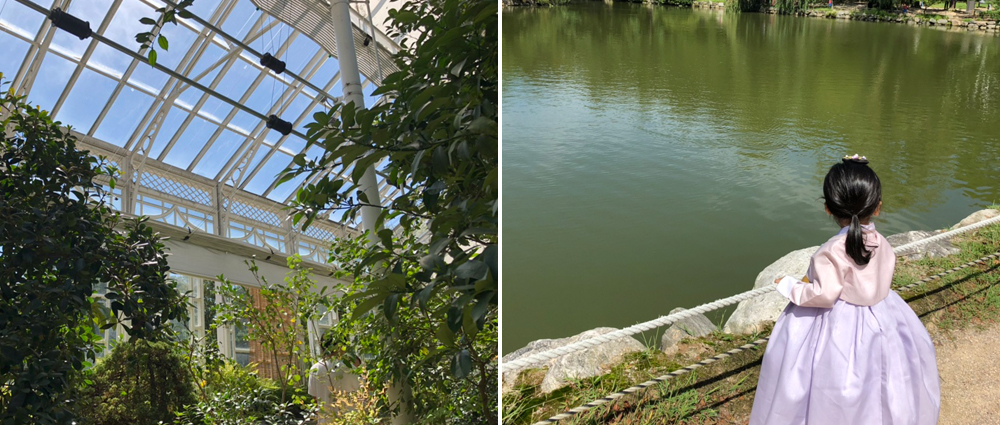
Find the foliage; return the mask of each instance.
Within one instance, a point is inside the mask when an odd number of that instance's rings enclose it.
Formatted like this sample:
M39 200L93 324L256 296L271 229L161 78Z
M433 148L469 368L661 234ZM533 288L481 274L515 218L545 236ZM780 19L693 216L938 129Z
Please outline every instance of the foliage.
M992 20L996 20L1000 21L1000 10L994 8L993 10L985 11L979 11L979 19Z
M90 374L93 385L85 388L79 401L80 423L98 425L154 424L160 421L172 421L177 411L195 402L194 389L190 374L181 356L174 351L170 343L162 342L150 342L140 339L134 339L116 345L109 356L100 360Z
M162 241L158 233L146 225L149 217L139 217L127 221L125 232L112 232L105 244L106 252L102 269L102 281L107 283L107 293L103 296L109 300L112 314L101 326L101 330L118 325L122 326L129 337L157 341L167 340L172 334L170 320L187 321L186 296L178 292L175 282L167 279L169 271ZM121 217L114 215L108 223L113 228Z
M93 180L109 171L100 167L97 159L77 150L74 138L62 130L58 122L53 122L46 111L27 105L23 97L4 91L0 106L3 130L7 131L0 146L0 232L0 383L0 423L9 424L65 422L69 416L62 399L73 373L82 370L88 357L94 356L91 345L94 335L87 322L92 306L90 296L100 276L101 247L110 232L104 223L104 215L110 213L108 206L93 196L101 190Z
M144 17L140 19L140 23L151 26L149 31L137 34L135 38L140 45L140 50L148 48L147 55L147 61L151 66L156 64L157 58L157 51L153 43L154 38L161 49L166 51L169 47L169 43L166 37L160 34L162 27L167 23L177 24L177 17L189 19L194 15L185 9L192 4L194 0L182 0L177 3L177 7L165 6L157 8L156 11L160 16L156 19L148 17Z
M177 415L174 423L178 425L236 425L261 423L265 424L282 425L304 424L315 417L316 408L309 397L300 390L292 395L297 402L281 402L281 390L275 381L260 378L253 372L252 367L242 366L227 359L206 368L205 380L200 382L207 394L203 399Z
M726 10L733 12L757 12L764 11L770 4L770 2L766 0L726 0Z
M163 339L169 320L183 319L186 311L174 286L163 279L167 269L159 236L138 219L129 223L122 232L114 229L121 219L106 203L107 192L95 179L108 179L108 185L114 189L116 169L76 148L76 140L44 111L27 104L23 98L6 91L0 104L4 136L0 151L0 239L0 381L0 423L64 423L72 416L64 399L82 370L95 355L95 343L99 338L92 325L96 324L106 328L121 322L135 338ZM108 299L113 299L110 316L91 296L98 281L109 283Z
M385 390L372 387L366 376L360 376L360 390L351 392L335 390L331 390L332 406L326 406L321 410L320 417L331 425L373 425L382 424L383 418L379 401L385 398Z
M896 18L899 15L887 12L885 10L875 9L864 9L862 10L855 10L850 13L851 18L857 20L879 20L883 21ZM927 17L927 19L932 19L934 18Z
M423 307L420 300L412 299L408 302L395 304L393 312L378 314L346 315L328 331L337 340L346 341L350 351L345 362L349 364L354 357L364 358L363 373L376 389L405 378L413 387L413 407L417 416L428 423L483 423L495 420L496 414L491 410L497 397L497 316L489 313L482 329L470 320L464 322L461 336L443 344L436 336L442 333L442 326L434 320L428 320L428 311L451 304L445 299L431 297ZM358 311L357 305L363 301L357 296L378 283L373 269L377 266L363 264L371 249L364 237L339 239L334 246L333 261L342 266L335 276L349 279L353 271L358 278L338 288L345 296L333 301L332 309L341 312ZM422 272L415 255L411 254L411 260L398 264L397 274L409 277ZM403 252L411 252L409 247L417 243L411 233L406 231L392 241ZM462 353L463 361L455 362L455 351Z
M793 14L802 10L806 9L807 5L806 5L804 0L775 0L775 6L778 14Z
M353 294L363 301L353 306L355 319L378 306L389 322L407 305L421 309L411 317L421 318L443 346L439 354L448 356L456 379L467 377L472 369L471 353L458 341L473 340L497 312L499 271L498 264L498 27L496 3L485 1L433 0L425 2L406 2L390 14L394 36L417 33L416 40L403 39L401 51L392 58L400 70L387 76L375 93L393 99L366 109L352 103L335 106L330 112L314 114L315 122L308 125L308 143L325 148L323 157L308 159L302 153L294 158L294 165L282 173L279 183L304 175L314 176L341 166L353 170L347 177L328 174L299 191L293 203L295 223L306 227L322 213L341 209L349 220L355 219L362 208L381 208L377 227L397 221L403 230L428 235L426 241L410 237L405 244L396 244L393 231L386 229L368 234L374 249L353 251L358 262L351 274L362 279L371 276L371 285ZM388 159L383 172L389 185L400 189L399 195L384 206L369 199L360 189L361 176L372 166ZM402 272L417 267L413 273Z
M247 262L251 272L258 282L262 305L257 305L247 290L226 280L224 276L219 276L221 284L216 287L225 302L217 306L217 323L231 326L244 325L248 331L248 339L259 342L262 348L273 360L279 376L278 383L281 390L280 402L287 402L289 386L303 386L306 381L307 366L312 364L315 357L310 348L304 341L308 341L307 325L310 321L319 319L322 315L326 288L316 292L316 283L309 278L310 270L302 266L300 257L296 255L288 258L287 264L291 270L286 278L284 285L272 284L259 275L256 263L252 261Z
M691 6L693 4L693 0L655 0L656 4L669 5L687 7Z
M899 4L899 0L869 0L868 5L869 8L874 8L879 9L884 11L896 9Z

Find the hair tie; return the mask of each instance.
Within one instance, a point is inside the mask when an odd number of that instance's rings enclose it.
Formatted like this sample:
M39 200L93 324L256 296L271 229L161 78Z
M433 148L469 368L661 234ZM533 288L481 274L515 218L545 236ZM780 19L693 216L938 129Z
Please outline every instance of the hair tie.
M865 156L860 156L856 154L852 156L846 156L841 159L845 163L852 162L862 164L868 164L869 162Z

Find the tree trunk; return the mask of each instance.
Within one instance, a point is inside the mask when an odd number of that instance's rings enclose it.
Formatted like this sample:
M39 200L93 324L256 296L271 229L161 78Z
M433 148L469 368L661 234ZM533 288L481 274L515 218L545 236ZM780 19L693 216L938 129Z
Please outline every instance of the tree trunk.
M404 375L392 381L387 396L389 403L394 407L398 407L398 412L391 417L391 425L406 425L415 422L412 400L412 390ZM403 375L401 365L397 363L396 367L400 374Z

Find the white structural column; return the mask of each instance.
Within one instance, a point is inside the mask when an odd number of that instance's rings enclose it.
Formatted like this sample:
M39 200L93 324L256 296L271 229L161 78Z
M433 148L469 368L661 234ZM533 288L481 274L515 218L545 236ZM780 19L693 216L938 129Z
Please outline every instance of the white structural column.
M333 27L336 42L345 103L353 102L357 108L366 108L365 104L352 29L349 0L331 0L331 23ZM402 425L414 422L412 406L412 391L404 378L393 383L388 393L389 402L398 406L398 411L392 418L392 425ZM369 204L380 205L380 196L374 166L370 166L363 175L359 186L366 196ZM364 206L361 210L363 229L369 232L369 242L374 243L377 239L376 221L381 209L376 206Z
M349 0L331 0L331 15L337 47L345 103L353 102L357 108L366 108L362 87L350 16ZM366 194L369 204L380 205L380 200L374 166L370 166L365 172L360 182L360 189ZM361 209L363 230L370 231L369 240L373 242L377 240L375 224L381 208L373 206L366 206Z

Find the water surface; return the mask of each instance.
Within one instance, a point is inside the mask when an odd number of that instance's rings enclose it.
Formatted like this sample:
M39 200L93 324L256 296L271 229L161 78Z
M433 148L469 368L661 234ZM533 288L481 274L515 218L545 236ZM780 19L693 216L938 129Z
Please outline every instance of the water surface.
M564 337L599 326L621 327L750 289L758 272L788 251L821 244L838 229L823 212L820 185L828 167L845 154L866 154L883 181L884 214L876 223L882 234L950 226L972 212L1000 200L1000 123L1000 37L906 25L787 17L758 14L729 15L714 11L591 2L560 7L507 9L502 13L503 152L505 256L503 352L510 352L535 339Z

